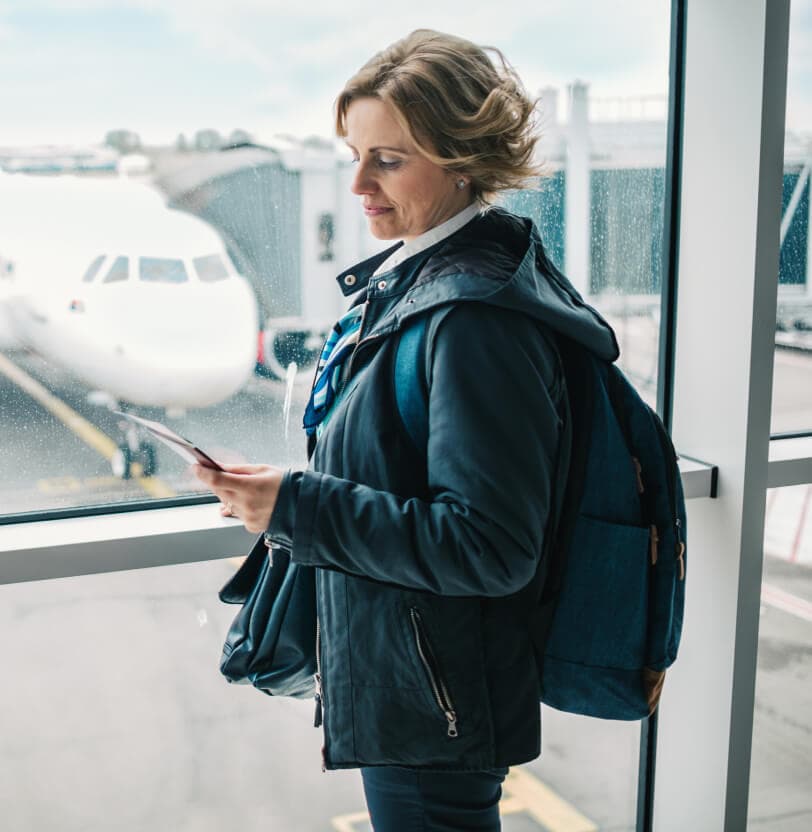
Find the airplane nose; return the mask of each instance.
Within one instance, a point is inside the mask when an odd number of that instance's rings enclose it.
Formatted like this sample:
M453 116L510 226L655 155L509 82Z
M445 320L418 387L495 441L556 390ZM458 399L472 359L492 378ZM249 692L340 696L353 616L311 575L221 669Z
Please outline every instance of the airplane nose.
M255 366L258 325L258 314L253 291L244 279L233 278L218 285L205 287L205 292L168 294L162 303L143 308L141 316L131 315L128 325L119 328L113 341L114 360L121 370L119 382L120 397L137 404L158 406L201 407L221 401L236 393L249 377Z

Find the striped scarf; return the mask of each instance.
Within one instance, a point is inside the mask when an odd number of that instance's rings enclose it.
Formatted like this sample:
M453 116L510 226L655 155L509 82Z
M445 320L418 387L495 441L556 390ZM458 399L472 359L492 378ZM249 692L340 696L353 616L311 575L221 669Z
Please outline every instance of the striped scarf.
M340 388L345 362L354 349L359 337L363 305L357 305L351 309L336 322L322 350L316 372L316 377L304 415L303 426L308 436L317 431L333 405Z

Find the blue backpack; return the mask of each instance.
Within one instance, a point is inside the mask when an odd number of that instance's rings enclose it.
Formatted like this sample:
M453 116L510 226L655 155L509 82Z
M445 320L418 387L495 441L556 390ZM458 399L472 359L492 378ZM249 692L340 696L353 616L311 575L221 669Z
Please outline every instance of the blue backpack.
M675 661L682 627L685 579L685 506L676 453L662 422L615 365L599 359L578 344L557 333L555 339L565 377L572 422L572 452L563 504L554 533L548 536L542 566L546 569L528 620L541 682L541 702L563 711L608 719L635 720L649 716L658 704L666 668ZM400 417L417 449L427 448L427 396L424 379L425 315L405 327L401 334L395 357L395 393Z

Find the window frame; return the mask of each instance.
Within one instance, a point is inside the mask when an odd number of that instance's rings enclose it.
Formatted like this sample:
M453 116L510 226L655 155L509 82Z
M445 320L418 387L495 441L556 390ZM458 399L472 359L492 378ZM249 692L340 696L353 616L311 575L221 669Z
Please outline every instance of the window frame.
M677 288L672 435L678 448L700 458L711 457L720 466L717 500L692 500L688 506L689 566L687 576L685 621L679 661L669 671L656 722L656 783L650 827L662 832L700 828L742 831L747 823L767 487L812 482L812 436L770 439L783 160L790 0L756 0L743 6L735 0L710 0L688 6L685 30L685 82L681 148L679 253L680 276Z

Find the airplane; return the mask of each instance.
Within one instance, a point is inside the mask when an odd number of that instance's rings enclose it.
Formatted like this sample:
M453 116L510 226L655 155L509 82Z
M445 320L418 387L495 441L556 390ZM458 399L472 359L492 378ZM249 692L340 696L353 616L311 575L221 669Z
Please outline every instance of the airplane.
M165 407L169 412L211 406L236 394L255 369L259 324L256 297L248 281L237 272L219 235L203 220L167 207L163 197L146 183L121 177L107 179L72 176L42 177L0 173L0 257L6 265L0 302L0 346L16 342L76 376L113 410L131 406ZM156 473L155 447L122 421L123 438L111 462L115 475L129 479L133 461L140 461L145 477Z

